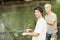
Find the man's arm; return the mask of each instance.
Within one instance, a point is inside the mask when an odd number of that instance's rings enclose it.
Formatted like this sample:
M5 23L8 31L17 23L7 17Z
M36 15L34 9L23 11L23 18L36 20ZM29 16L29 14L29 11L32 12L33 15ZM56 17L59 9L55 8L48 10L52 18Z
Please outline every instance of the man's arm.
M29 33L31 32L27 33L22 33L23 36L37 36L41 34L38 33L33 33L35 32Z
M55 15L53 15L50 21L46 20L47 24L52 25L54 25L57 20L57 16Z
M50 25L54 25L55 23L55 21L46 21L48 25L49 24Z

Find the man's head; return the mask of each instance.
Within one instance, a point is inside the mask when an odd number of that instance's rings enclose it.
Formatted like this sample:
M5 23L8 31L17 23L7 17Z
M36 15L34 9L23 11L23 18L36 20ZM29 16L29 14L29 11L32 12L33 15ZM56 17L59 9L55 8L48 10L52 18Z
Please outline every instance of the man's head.
M36 7L35 9L34 7L34 12L36 17L38 18L43 15L43 9L40 7Z
M45 9L46 13L49 13L51 10L51 4L47 3L46 5L45 3Z

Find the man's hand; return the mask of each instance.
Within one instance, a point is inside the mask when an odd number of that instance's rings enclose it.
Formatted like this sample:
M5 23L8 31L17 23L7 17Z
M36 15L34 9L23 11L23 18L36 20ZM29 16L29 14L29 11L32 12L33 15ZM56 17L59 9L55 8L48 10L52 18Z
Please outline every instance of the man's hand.
M25 32L22 33L22 36L36 36L36 37L41 34L33 32L33 30L31 29L26 29Z
M30 35L29 31L28 33L25 32L21 34L24 36Z
M33 30L31 29L25 29L25 30L22 34L22 36L25 36L33 32Z
M23 36L26 36L28 34L26 33L22 33Z
M47 21L46 19L47 24L52 25L54 25L55 21Z

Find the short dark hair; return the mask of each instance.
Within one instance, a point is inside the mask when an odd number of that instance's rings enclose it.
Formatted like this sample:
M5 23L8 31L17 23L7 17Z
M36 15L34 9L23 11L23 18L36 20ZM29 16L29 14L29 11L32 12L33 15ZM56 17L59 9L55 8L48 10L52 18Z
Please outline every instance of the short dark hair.
M43 15L43 9L39 6L37 7L34 8L34 13L35 11L35 10L39 10Z

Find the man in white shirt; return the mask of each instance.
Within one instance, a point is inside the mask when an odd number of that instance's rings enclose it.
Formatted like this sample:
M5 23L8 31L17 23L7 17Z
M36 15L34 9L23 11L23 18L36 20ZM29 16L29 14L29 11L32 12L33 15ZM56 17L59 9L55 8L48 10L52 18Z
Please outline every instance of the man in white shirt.
M26 36L32 36L32 40L46 40L46 32L47 28L46 30L47 25L46 22L42 16L43 12L42 8L41 7L37 7L34 9L34 13L37 19L36 28L35 26L34 32L22 33L23 37L24 36L28 35Z
M57 40L57 18L56 14L51 11L51 4L47 4L49 3L45 4L45 8L46 14L45 19L47 23L47 34L48 40L53 40L51 39Z

